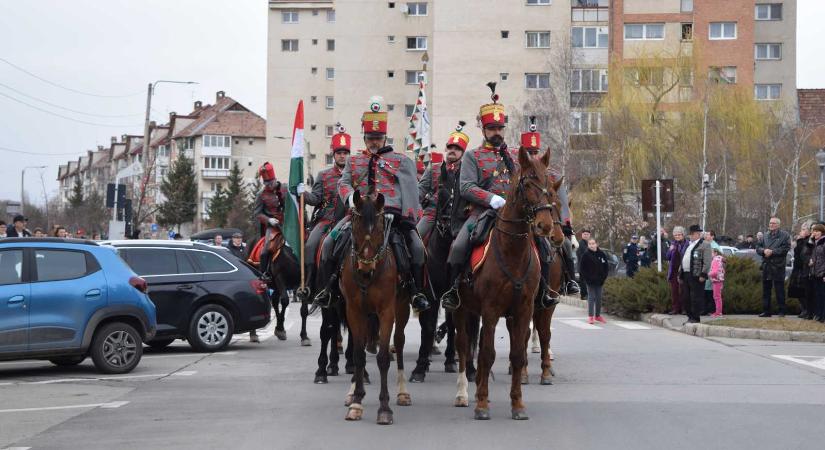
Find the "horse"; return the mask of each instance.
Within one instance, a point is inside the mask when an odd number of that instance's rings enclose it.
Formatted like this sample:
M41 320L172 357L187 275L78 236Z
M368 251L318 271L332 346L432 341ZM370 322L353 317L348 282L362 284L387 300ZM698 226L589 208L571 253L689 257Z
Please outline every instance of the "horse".
M355 366L354 381L347 396L348 410L345 420L352 421L361 420L363 413L362 401L365 395L364 384L364 373L366 362L365 347L371 334L368 316L374 314L378 320L379 347L377 358L381 381L377 424L388 425L393 423L393 413L389 406L389 395L387 385L387 378L390 361L390 337L395 326L394 343L396 350L398 395L396 403L400 406L411 406L411 396L407 390L403 364L404 330L410 315L409 299L405 289L400 289L400 276L393 253L389 247L390 219L384 216L384 196L379 193L375 196L371 193L362 197L357 189L353 194L354 207L351 211L351 250L343 265L339 285L345 300L347 321L353 341L352 347Z
M497 214L495 224L488 239L487 252L494 256L485 260L476 270L471 284L465 281L460 284L459 293L462 302L454 314L457 335L456 339L459 356L458 388L454 405L460 407L469 406L466 371L469 348L467 331L468 311L480 315L482 323L476 380L476 406L474 416L476 420L489 420L488 379L495 356L495 327L500 317L505 317L510 338L509 358L513 369L511 379L511 417L515 420L529 419L522 398L520 374L526 362L526 347L529 336L529 325L540 280L540 267L532 237L535 229L543 235L563 236L560 220L555 219L553 212L559 208L556 192L560 182L548 190L547 171L549 154L534 160L523 147L518 151L519 169L511 175L515 183L511 183L507 202Z

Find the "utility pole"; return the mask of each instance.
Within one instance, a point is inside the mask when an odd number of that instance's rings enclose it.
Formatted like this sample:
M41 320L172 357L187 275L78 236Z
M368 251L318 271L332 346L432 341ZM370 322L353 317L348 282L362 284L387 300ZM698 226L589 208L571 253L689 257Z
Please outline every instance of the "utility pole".
M27 169L44 169L48 166L27 166L22 169L21 174L21 190L20 213L24 215L25 193L25 173Z

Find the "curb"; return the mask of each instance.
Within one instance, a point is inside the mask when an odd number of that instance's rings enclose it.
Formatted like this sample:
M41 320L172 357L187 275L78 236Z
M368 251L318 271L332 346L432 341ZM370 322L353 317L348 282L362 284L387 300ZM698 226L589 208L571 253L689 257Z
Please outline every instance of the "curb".
M680 326L674 325L671 321L672 317L664 314L646 314L642 316L642 320L660 327L699 337L720 337L742 339L755 339L759 340L825 343L825 333L800 331L769 330L748 328L740 328L692 323L686 323Z
M559 298L560 302L567 305L584 309L588 308L587 300L581 300L581 299L565 295L561 295Z

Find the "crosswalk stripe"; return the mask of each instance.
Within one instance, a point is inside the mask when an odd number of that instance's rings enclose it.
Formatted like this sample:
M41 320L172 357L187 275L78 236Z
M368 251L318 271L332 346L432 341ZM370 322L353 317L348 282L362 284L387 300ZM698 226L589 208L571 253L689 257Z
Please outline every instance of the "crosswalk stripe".
M787 355L771 355L772 357L783 360L790 361L796 363L823 370L825 370L825 357L821 356L809 356Z
M559 322L563 323L566 325L571 326L575 328L590 330L597 330L602 329L601 327L588 323L584 321L573 319L559 319Z
M631 330L646 330L651 329L651 327L640 323L628 322L614 321L612 323L620 327Z

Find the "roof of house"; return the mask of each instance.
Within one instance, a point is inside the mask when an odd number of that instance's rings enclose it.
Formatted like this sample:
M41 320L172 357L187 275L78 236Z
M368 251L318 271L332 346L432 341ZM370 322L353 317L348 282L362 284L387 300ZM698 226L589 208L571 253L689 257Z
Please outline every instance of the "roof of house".
M66 164L62 164L64 165L59 165L58 176L57 181L63 180L66 176L68 171L68 165Z
M799 114L801 122L812 124L825 124L825 89L798 89L798 94Z
M226 135L244 137L265 137L266 124L265 120L230 97L224 96L217 99L215 105L206 105L200 110L195 111L190 115L197 115L196 119L186 127L174 135L173 138L207 135Z
M91 153L92 159L92 167L104 167L108 166L109 162L109 150L102 150Z

